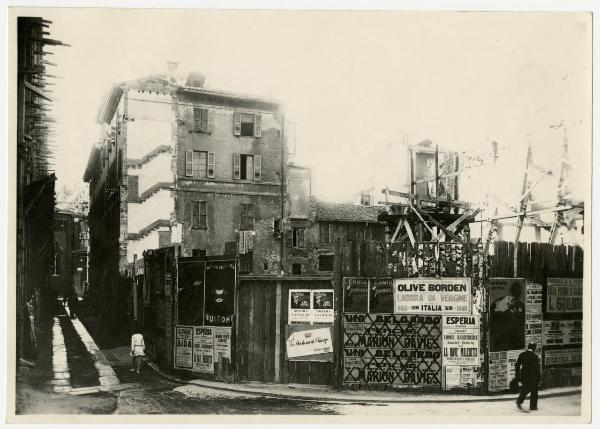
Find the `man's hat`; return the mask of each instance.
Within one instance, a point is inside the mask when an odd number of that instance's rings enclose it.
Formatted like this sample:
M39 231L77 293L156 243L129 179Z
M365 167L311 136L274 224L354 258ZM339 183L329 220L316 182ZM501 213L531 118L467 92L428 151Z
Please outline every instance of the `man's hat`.
M528 349L535 350L537 346L537 344L532 342L528 344Z

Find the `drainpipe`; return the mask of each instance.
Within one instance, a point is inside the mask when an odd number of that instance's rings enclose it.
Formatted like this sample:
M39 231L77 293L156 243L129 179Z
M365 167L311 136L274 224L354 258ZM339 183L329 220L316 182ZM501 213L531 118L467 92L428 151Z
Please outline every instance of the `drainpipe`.
M283 230L284 222L285 200L285 182L286 178L285 169L285 157L287 141L286 140L286 121L285 112L283 112L282 115L281 152L281 172L280 177L281 207L280 234L280 275L283 276L284 272L284 235Z

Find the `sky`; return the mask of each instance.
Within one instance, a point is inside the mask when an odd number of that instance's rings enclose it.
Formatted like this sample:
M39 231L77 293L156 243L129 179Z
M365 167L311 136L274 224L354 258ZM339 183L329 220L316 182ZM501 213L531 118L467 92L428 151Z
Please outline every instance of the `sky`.
M557 13L317 12L265 11L261 12L178 10L55 9L44 11L44 17L53 21L51 36L72 46L54 48L51 60L59 65L50 73L61 76L54 89L57 130L56 169L59 185L80 186L90 148L101 134L95 117L112 83L165 72L167 61L178 61L181 72L197 70L206 74L208 87L273 97L285 103L289 120L296 124L296 153L293 161L312 168L313 192L319 198L335 201L352 201L360 189L374 186L373 173L389 145L414 144L427 139L451 149L482 155L488 154L492 140L499 143L501 161L495 175L464 176L463 185L474 195L490 187L502 189L506 199L516 199L522 180L527 146L530 142L535 162L544 167L554 166L566 135L573 169L571 179L574 196L583 198L588 178L586 150L591 147L591 19L584 13ZM404 161L398 161L398 173L406 177ZM543 183L540 187L554 193L553 185Z

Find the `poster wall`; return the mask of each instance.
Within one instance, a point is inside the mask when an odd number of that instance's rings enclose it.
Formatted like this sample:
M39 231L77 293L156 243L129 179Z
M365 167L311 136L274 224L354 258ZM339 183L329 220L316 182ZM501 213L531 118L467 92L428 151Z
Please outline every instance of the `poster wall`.
M294 324L298 323L305 324L309 324L318 323L329 324L334 322L334 291L331 289L311 290L307 289L291 289L289 292L288 309L288 324Z
M442 327L443 339L443 362L445 366L480 366L480 350L479 346L480 336L480 328L479 317L473 316L443 316L443 323Z
M394 310L395 313L460 314L471 314L472 297L471 292L471 279L467 277L463 277L449 278L419 278L393 279L395 305Z
M498 392L508 390L510 381L515 377L515 365L519 355L524 350L507 350L509 351L493 352L489 353L489 365L488 382L490 392Z
M196 326L175 326L175 369L181 369L190 370L194 372L205 374L215 374L215 366L231 360L231 336L232 328L228 327Z
M441 385L442 357L442 315L379 314L344 314L344 384L381 384L404 385Z
M573 313L582 313L583 309L583 304L582 300L583 294L583 286L582 279L566 278L547 278L547 284L545 305L546 303L546 313L555 315Z
M525 313L526 291L524 279L510 278L490 278L489 283L489 348L490 352L495 352L513 350L520 350L525 348Z

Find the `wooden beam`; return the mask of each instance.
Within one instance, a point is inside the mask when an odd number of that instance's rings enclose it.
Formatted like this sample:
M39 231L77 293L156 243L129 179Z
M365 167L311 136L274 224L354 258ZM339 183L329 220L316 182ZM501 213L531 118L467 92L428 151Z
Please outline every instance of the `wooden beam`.
M447 227L447 230L453 233L464 220L470 217L473 217L477 215L481 210L482 209L476 209L474 212L468 211L464 213ZM441 232L438 236L438 240L442 239L442 235Z
M406 228L409 239L410 239L411 245L414 249L415 243L415 239L411 228L409 223L408 223L406 219L403 219L403 223L405 228Z
M421 221L424 226L428 229L432 236L433 240L436 236L435 232L432 230L423 218L421 214L419 209L415 208L409 201L408 203L409 207L410 207ZM437 238L436 241L438 241ZM431 218L429 215L428 216Z
M444 203L453 206L464 208L471 208L472 204L465 201L455 200L451 200L440 198L419 196L419 195L408 193L390 190L386 188L382 189L382 193L386 193L386 189L388 194L388 195L400 197L408 199L434 203Z
M440 228L443 232L434 237L436 241L440 241L444 235L446 235L450 236L453 240L461 242L463 241L451 231L435 219L428 213L426 211L422 211L422 215L423 214L435 225Z
M440 175L439 174L438 179L444 179L459 176L460 172L452 172L454 173L449 173ZM429 178L416 179L414 183L416 184L425 183L431 182L436 180L435 177L427 177Z
M391 239L390 243L393 243L395 240L401 229L402 225L402 221L399 221L396 229Z

